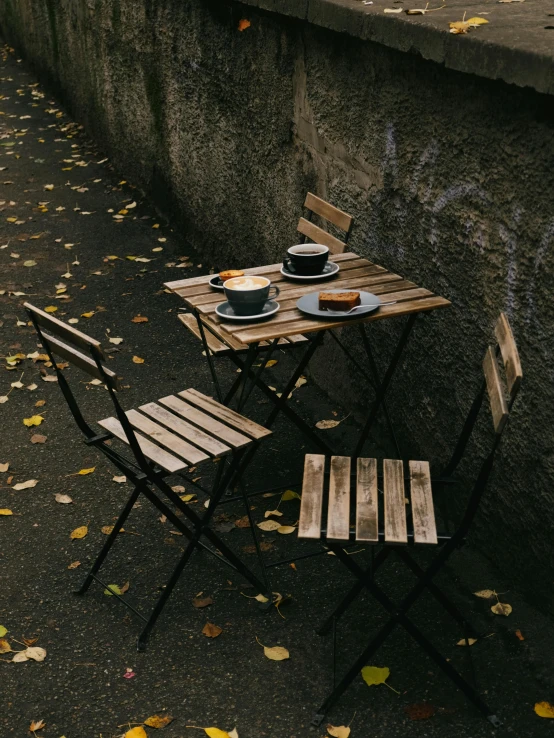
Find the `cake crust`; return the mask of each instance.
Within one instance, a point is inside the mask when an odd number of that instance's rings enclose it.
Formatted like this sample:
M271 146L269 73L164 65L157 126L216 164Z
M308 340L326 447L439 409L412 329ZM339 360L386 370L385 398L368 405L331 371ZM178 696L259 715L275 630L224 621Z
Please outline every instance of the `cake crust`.
M346 311L356 306L361 304L360 292L349 292L332 293L320 292L318 302L320 310L329 310Z

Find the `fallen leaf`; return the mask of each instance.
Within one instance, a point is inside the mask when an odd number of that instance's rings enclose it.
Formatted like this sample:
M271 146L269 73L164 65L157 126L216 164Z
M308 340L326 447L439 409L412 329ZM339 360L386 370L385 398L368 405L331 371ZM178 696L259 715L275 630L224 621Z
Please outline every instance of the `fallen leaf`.
M27 260L23 262L23 266L28 267L32 267L36 265L38 263L34 260Z
M274 520L267 520L256 524L257 527L265 531L274 531L281 527L280 523Z
M43 729L44 728L46 724L44 720L40 720L38 721L31 721L31 723L29 729L32 732Z
M45 649L40 647L31 647L26 649L25 654L28 659L31 659L37 662L42 662L46 657L47 653Z
M335 727L337 726L327 725L327 730L328 734L334 738L349 738L351 730L350 727L345 726L341 726Z
M412 720L422 720L427 719L431 717L435 714L436 710L434 706L429 703L419 703L417 704L409 705L404 707L404 710L408 716Z
M28 661L28 659L25 653L25 651L21 651L16 653L15 653L12 659L13 664L14 663L20 663Z
M77 474L80 475L87 475L94 472L95 471L95 467L90 467L92 468L85 468L80 470Z
M34 434L31 438L30 441L34 444L41 443L41 444L46 442L47 438L46 436L38 434Z
M467 640L464 637L455 644L458 646L464 646L468 645L470 646L474 645L477 641L479 639L473 638L467 638Z
M510 604L498 602L491 607L491 611L496 615L509 616L512 611L512 607Z
M123 341L123 338L111 337L109 337L109 342L116 345L120 345Z
M80 561L75 561L68 565L67 569L72 570L77 568L82 565Z
M525 639L522 633L521 634L521 630L517 629L515 632L516 637L521 641L524 641Z
M34 383L31 384L27 386L27 388L28 391L35 391L38 387L39 386Z
M267 518L270 516L282 516L283 514L282 512L276 509L274 510L269 510L264 513L264 517Z
M138 356L134 355L132 358L133 363L138 364L143 364L145 360L142 358Z
M9 468L9 462L5 462L7 463L0 463L0 472L7 472Z
M33 479L14 485L13 489L17 491L35 487L38 482L38 480Z
M366 666L362 668L361 673L363 680L370 686L384 684L392 690L396 692L386 681L390 674L390 669L387 667Z
M341 421L333 420L323 420L316 423L315 427L319 429L328 429L333 428L339 425Z
M81 314L81 317L87 318L87 319L92 317L95 313L95 311L90 311Z
M238 30L242 32L251 26L251 22L249 20L245 19L240 19L238 25Z
M114 476L112 479L112 481L116 482L121 484L126 482L126 476L122 475L123 476Z
M537 715L544 718L554 718L554 705L546 701L545 701L534 704L534 710Z
M401 8L397 8L393 9L389 8L385 8L384 11L384 13L393 14L401 13L403 9Z
M0 637L4 637L7 634L8 630L4 626L0 625Z
M44 418L40 415L35 415L33 416L28 418L24 418L23 420L23 424L28 427L41 425L40 424L43 422Z
M487 24L489 23L489 21L483 18L479 17L473 17L466 21L471 27L476 27L480 25Z
M136 316L132 318L132 322L137 323L141 323L148 322L148 318L139 314L139 315Z
M0 516L9 516L13 515L13 514L12 510L4 508L2 509L0 509Z
M295 499L301 499L301 495L296 492L292 490L286 490L283 494L281 498L281 501L286 502L284 501L289 501Z
M270 600L267 597L260 593L254 597L254 599L261 603L266 603Z
M69 504L73 502L72 498L70 496L58 493L54 494L56 502L57 502L61 504Z
M190 494L180 495L180 499L184 502L191 502L196 496L195 492Z
M201 632L206 636L210 638L215 638L219 636L223 631L220 627L207 621Z
M293 526L281 526L277 528L277 532L280 534L287 535L293 533L297 529Z
M44 308L44 311L48 313L53 313L57 311L59 307L55 306L48 306Z
M496 596L496 592L492 590L488 589L487 589L472 593L478 597L486 599L489 599L495 596Z
M144 725L154 728L159 729L163 728L170 724L174 719L170 716L164 716L154 715L144 720Z
M204 608L212 604L213 604L214 600L209 596L204 598L198 597L193 598L192 604L196 608Z
M264 654L268 659L276 661L281 661L290 658L289 652L286 648L278 646L273 647L269 647L265 646L258 641L263 647L264 651Z
M88 526L84 525L86 526L81 526L73 530L70 535L70 539L81 539L85 537L87 535L88 531Z
M50 191L54 189L54 185L52 184L48 184L44 185L43 189L48 190Z
M107 584L110 589L106 588L103 593L108 596L112 596L115 594L114 593L120 596L124 593L122 591L121 589L118 585L114 584ZM109 591L112 590L114 591Z
M142 726L138 726L131 729L124 734L124 738L148 738L147 734Z
M250 526L250 522L247 514L241 518L235 521L235 526L239 528L249 528Z
M39 400L35 403L35 407L41 407L45 405L46 404L46 400L42 399L40 400Z
M9 642L5 639L0 639L0 654L3 654L11 652L11 648Z
M104 526L101 528L101 532L106 535L110 535L113 531L114 527L113 525L107 525L109 526ZM119 533L121 533L125 532L125 528L120 528Z

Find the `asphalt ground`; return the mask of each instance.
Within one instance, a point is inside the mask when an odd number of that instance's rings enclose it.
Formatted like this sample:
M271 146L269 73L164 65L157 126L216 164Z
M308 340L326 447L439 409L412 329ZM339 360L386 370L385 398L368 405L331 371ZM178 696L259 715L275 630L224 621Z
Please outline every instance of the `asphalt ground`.
M56 383L43 378L53 372L41 360L5 358L41 352L22 306L26 299L41 307L54 306L59 319L78 318L78 328L102 340L111 350L108 362L125 379L121 400L126 409L191 386L209 394L214 392L200 344L176 321L179 299L163 290L164 281L206 273L213 267L188 247L186 235L171 226L86 135L15 54L3 49L0 76L0 394L0 463L10 465L0 476L0 508L14 512L0 517L0 622L12 651L0 655L0 737L28 736L31 720L46 722L35 734L45 738L109 738L120 735L152 715L171 715L174 721L160 731L145 726L146 734L175 738L198 735L189 726L216 726L229 732L236 726L240 738L321 738L327 724L313 731L309 722L331 685L331 642L315 634L315 627L353 581L338 560L325 554L273 569L272 590L291 597L287 604L263 614L242 579L206 554L194 555L156 627L146 653L136 652L140 622L96 584L81 598L74 594L105 538L101 528L113 523L131 488L113 481L115 471L103 456L83 443ZM389 685L367 686L359 676L329 716L331 725L350 725L352 738L398 738L551 735L552 723L535 715L534 703L554 698L552 621L526 601L470 544L455 554L437 581L484 635L470 650L456 645L462 635L431 597L423 597L413 609L413 619L467 678L476 677L480 691L504 723L498 730L485 721L405 633L398 628L370 664L390 668ZM151 607L183 548L182 540L145 499L140 500L101 573L106 582L130 586L124 597L144 613ZM251 489L280 485L287 490L300 476L306 442L283 420L252 464L246 481ZM339 672L347 666L387 615L364 595L345 616L339 629ZM90 422L112 413L107 392L71 366L63 370ZM246 512L235 502L218 512L215 522L225 541L255 567L250 529L234 525ZM295 392L292 403L311 422L347 415L308 382ZM274 560L318 549L291 536L262 533L267 556ZM392 558L378 577L396 598L414 582ZM338 449L351 447L359 427L351 416L326 436ZM492 588L514 609L506 618L491 613L492 602L471 593ZM25 649L24 639L47 651L45 660L13 663L14 651ZM292 358L280 351L269 382L279 388L290 370ZM268 414L268 401L254 393L246 413L259 421ZM282 522L293 525L298 519L299 502L281 502ZM266 659L262 645L286 647L291 658L279 662ZM252 503L257 521L280 501L278 496ZM222 381L229 383L237 376L227 360L219 360ZM202 482L210 482L215 465L209 462L195 471ZM208 621L223 631L214 640L201 633ZM194 596L214 599L206 609L193 607ZM70 532L86 524L87 537L71 541ZM40 414L40 426L26 427L22 420ZM38 479L36 486L16 491L15 484ZM368 561L368 549L355 554L360 565ZM55 494L70 495L71 504L57 503ZM43 444L30 441L37 434L47 437ZM78 476L79 470L95 467L92 473ZM120 344L109 343L108 337L124 338ZM420 559L423 566L432 553L424 552ZM194 509L203 510L200 494ZM149 321L132 322L139 314Z

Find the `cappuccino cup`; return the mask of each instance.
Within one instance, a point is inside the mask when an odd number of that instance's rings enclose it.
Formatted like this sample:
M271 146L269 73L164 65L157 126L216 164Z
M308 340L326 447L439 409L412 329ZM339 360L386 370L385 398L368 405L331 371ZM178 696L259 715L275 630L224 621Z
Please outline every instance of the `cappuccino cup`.
M328 247L323 245L317 244L306 243L290 247L287 251L287 256L283 261L285 267L294 274L308 276L320 274L323 270L328 259L329 251Z
M271 297L277 297L279 294L279 288L275 285L271 285L269 278L254 275L250 276L246 275L241 277L237 277L229 279L224 282L224 290L227 300L234 312L238 315L256 315L261 313L267 300ZM270 290L274 290L274 294L270 295Z

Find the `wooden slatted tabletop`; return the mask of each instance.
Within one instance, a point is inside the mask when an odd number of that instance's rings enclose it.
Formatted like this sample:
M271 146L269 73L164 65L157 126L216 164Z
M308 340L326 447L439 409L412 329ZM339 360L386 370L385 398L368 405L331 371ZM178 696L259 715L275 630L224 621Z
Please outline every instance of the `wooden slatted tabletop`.
M427 311L449 306L449 301L367 260L351 252L329 256L331 260L339 263L340 269L335 277L317 282L303 282L288 280L280 273L282 263L245 269L245 274L264 275L279 286L280 294L277 299L280 305L278 313L262 322L224 321L215 313L215 307L224 300L223 292L210 288L209 281L213 275L208 275L165 283L166 287L182 297L188 307L199 312L203 321L232 348L236 343L249 344L344 326ZM397 301L394 305L383 306L376 311L356 318L326 319L311 318L296 309L296 301L305 294L336 288L348 290L364 290L377 295L384 301Z

